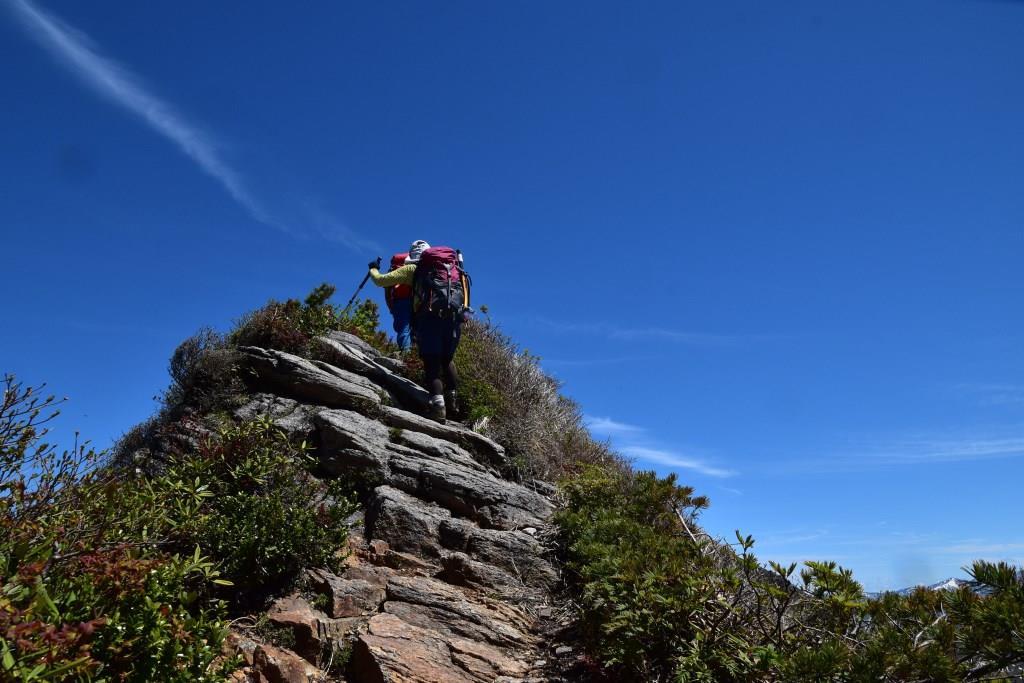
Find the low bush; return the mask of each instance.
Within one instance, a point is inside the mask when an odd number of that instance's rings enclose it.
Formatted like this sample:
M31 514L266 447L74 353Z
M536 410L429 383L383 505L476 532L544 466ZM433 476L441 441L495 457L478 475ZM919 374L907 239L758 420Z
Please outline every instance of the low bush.
M272 300L262 307L244 316L228 336L228 342L235 346L253 346L276 349L308 357L311 351L310 344L313 339L335 330L345 331L355 335L385 353L391 353L398 350L379 329L379 309L376 303L367 298L348 310L340 309L327 302L335 292L335 286L324 283L317 287L301 302L296 299L289 299L283 302Z
M199 332L183 341L173 353L168 366L171 382L163 397L164 407L174 413L180 412L179 408L186 407L200 413L229 408L237 405L244 391L244 385L237 371L235 353L228 346L223 336L209 328L202 328Z
M0 679L16 681L221 681L238 663L221 655L231 606L217 596L231 597L233 604L307 566L330 566L338 560L348 532L343 520L353 508L346 498L310 477L305 445L292 443L269 422L261 420L227 427L195 448L178 451L159 474L138 477L106 466L101 455L82 446L63 453L45 443L46 422L54 416L56 401L7 377L0 412Z
M354 511L354 504L337 490L338 484L325 483L309 474L314 463L305 444L293 444L269 419L257 419L222 430L218 438L205 441L197 453L187 455L171 465L165 480L172 482L195 482L200 503L180 516L182 526L178 533L186 544L194 544L210 557L217 560L219 570L240 590L258 589L311 566L333 566L340 559L338 555L347 538L347 527L343 520Z
M577 404L560 394L558 382L543 371L538 357L520 349L489 320L467 322L463 327L461 340L455 359L459 380L459 411L466 421L485 425L482 430L506 447L522 479L530 477L554 481L588 463L623 466L620 458L604 445L593 441L584 424L582 414Z
M976 562L970 570L975 585L954 591L919 590L907 596L891 593L869 600L850 572L831 562L807 562L795 584L796 565L762 567L752 551L753 539L737 534L737 543L729 547L706 537L695 522L707 501L669 477L592 467L562 485L566 503L557 516L571 587L580 604L582 633L589 653L617 680L674 681L971 681L1008 679L1008 672L1024 664L1024 572L1008 565Z
M110 476L99 454L82 445L65 452L45 443L46 423L56 415L55 400L6 376L0 414L0 679L16 681L60 681L78 679L105 681L189 681L222 680L235 663L221 656L221 644L227 632L223 605L205 590L218 577L212 562L196 552L175 553L163 536L162 508L153 508L152 487L138 487ZM144 517L150 521L142 527L134 521ZM174 501L163 500L163 510L171 507Z

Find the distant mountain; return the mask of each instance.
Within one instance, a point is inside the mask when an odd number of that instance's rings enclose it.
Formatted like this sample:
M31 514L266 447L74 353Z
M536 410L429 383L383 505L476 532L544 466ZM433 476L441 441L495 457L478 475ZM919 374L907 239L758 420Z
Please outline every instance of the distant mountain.
M867 593L867 597L877 597L886 592L893 592L902 595L908 595L922 587L928 590L946 590L953 591L970 584L970 582L960 579L951 577L946 579L926 586L922 584L893 591L884 591L872 593Z

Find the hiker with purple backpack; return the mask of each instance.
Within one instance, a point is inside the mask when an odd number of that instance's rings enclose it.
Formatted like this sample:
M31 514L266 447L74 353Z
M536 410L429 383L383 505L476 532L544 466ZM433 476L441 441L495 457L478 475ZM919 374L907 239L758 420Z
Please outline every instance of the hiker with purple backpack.
M419 239L411 245L406 265L382 275L379 271L380 259L369 264L369 276L377 286L412 285L413 303L412 326L420 357L424 364L425 386L430 393L429 408L431 418L444 422L448 413L454 413L458 381L454 360L460 337L462 323L469 313L470 277L463 271L461 253L448 247L433 247Z

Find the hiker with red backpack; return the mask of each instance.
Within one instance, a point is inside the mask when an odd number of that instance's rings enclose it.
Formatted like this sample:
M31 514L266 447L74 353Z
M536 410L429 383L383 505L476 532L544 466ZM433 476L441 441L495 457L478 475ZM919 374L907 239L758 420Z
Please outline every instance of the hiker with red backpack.
M433 247L421 240L412 244L405 265L384 275L379 273L380 258L369 264L369 275L376 285L383 287L402 285L411 285L413 305L412 328L424 368L425 384L430 394L429 408L431 418L444 422L448 413L454 412L458 380L454 360L460 337L462 323L470 311L470 278L463 268L461 253L448 247Z
M385 298L386 304L393 318L393 328L395 332L397 344L400 350L404 352L409 349L411 343L412 289L411 285L399 284L392 286L385 287ZM410 253L398 253L392 255L389 272L392 272L406 265Z

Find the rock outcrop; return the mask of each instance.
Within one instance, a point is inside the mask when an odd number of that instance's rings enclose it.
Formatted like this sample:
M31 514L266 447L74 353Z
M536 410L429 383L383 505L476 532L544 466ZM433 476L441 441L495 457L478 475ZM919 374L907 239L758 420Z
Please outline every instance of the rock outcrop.
M537 633L538 615L545 612L558 576L542 542L553 508L550 489L522 485L501 476L509 464L502 446L457 423L440 424L422 417L427 392L401 374L401 365L351 335L333 333L315 340L317 361L254 346L240 349L244 373L253 390L251 400L234 414L242 420L266 415L289 434L313 444L322 476L353 478L366 486L369 501L362 519L351 529L349 554L344 570L336 574L319 567L305 570L297 593L276 600L265 619L286 636L287 646L266 644L240 634L233 640L247 662L238 680L298 682L347 680L380 683L479 683L556 680L541 671L549 645Z

